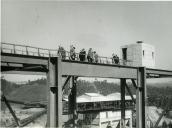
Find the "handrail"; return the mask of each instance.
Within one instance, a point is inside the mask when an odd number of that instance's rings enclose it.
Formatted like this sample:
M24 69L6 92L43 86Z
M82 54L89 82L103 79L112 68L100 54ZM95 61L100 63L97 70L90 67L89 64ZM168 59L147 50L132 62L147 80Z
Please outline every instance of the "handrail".
M38 48L38 47L35 47L27 45L23 45L17 44L7 43L1 42L1 44L10 45L12 45L13 47L13 45L21 47L25 47L38 49ZM39 49L43 50L58 51L56 50L58 49L48 49L44 48L40 48Z
M5 53L18 54L27 55L40 56L47 57L60 56L63 60L64 58L59 54L57 49L49 49L36 47L25 45L16 44L8 43L1 42L1 53ZM98 56L98 63L103 63L112 64L116 64L111 60L114 58L110 57ZM119 59L119 63L117 64L124 65L128 65L129 63L130 62L134 62L130 60L127 60ZM70 54L70 52L69 51L65 51L66 55L65 54L65 59L69 59L69 60L71 59ZM76 53L75 60L73 61L80 61L79 57L79 53ZM22 50L16 47L20 47L24 48ZM13 48L9 48L10 46ZM8 45L8 48L5 48L7 47ZM35 51L30 51L33 50Z

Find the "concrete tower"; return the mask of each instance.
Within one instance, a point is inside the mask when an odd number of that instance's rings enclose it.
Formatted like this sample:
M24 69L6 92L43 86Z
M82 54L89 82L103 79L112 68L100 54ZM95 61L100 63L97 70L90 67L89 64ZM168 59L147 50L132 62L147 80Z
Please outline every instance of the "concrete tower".
M124 64L132 66L144 66L150 68L155 68L155 50L154 46L150 45L151 44L146 44L141 41L139 41L135 44L133 44L121 46L121 57L123 60L127 60L128 61L124 61Z

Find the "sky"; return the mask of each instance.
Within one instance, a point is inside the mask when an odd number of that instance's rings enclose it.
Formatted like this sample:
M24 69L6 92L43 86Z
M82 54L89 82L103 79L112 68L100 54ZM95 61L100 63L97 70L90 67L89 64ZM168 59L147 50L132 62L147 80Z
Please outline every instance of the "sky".
M58 45L62 45L67 50L69 50L69 46L72 44L76 47L76 51L80 51L83 47L87 50L91 47L101 56L111 56L113 53L120 54L120 46L127 44L132 44L139 40L152 45L155 46L156 52L156 68L159 68L172 70L172 57L170 56L172 47L172 2L139 2L135 1L131 2L125 1L91 1L87 2L82 1L68 2L57 1L25 0L2 0L1 7L1 38L2 42L12 43L35 46L38 47L54 49L58 48ZM14 80L17 79L13 77Z

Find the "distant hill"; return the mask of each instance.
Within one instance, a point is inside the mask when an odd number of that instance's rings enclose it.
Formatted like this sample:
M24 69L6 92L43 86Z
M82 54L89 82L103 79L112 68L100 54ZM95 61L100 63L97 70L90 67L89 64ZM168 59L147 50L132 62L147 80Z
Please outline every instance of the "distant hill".
M12 91L7 97L9 99L18 101L31 102L42 101L46 101L47 99L47 95L46 86L44 85L40 85L36 84L34 85L26 85L18 88Z
M147 85L149 86L161 88L162 87L172 87L172 81L167 81L169 82L156 83L148 83Z
M154 78L156 79L147 79L147 85L149 86L151 86L156 87L154 86L159 87L172 87L172 78L158 78L160 79Z
M30 102L47 101L47 93L46 88L47 88L45 79L41 79L43 80L29 81L29 83L28 84L20 86L15 84L10 83L6 81L6 82L3 81L2 89L6 92L7 93L5 93L8 99L19 101ZM166 101L163 99L166 99L168 96L168 101L172 102L172 87L170 82L169 81L165 83L159 83L151 82L147 84L147 94L149 99L147 104L163 108L166 104ZM78 80L77 83L77 96L79 96L85 93L92 93L90 92L99 93L105 95L116 92L120 92L120 88L119 83L110 83L105 80L106 81L97 81L91 82L83 80ZM132 83L128 83L129 86L133 94L135 94L136 93L135 88L130 84ZM65 93L66 94L68 94L69 93L68 88L70 87L66 86ZM128 93L127 90L126 93Z

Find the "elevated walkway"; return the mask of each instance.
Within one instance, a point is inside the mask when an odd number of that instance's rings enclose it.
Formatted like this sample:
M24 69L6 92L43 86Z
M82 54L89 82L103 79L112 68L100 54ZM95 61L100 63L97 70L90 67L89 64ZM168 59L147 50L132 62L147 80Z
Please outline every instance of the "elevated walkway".
M7 43L1 43L1 70L3 73L7 71L11 71L15 72L17 71L38 72L48 72L48 65L49 57L60 57L57 50L55 49L46 49L34 47L23 45L19 45ZM129 78L136 79L137 75L137 71L138 67L134 67L127 64L127 62L131 62L128 60L129 61L124 60L120 60L120 64L116 64L112 63L112 58L106 57L99 57L99 62L97 63L82 62L79 60L78 53L76 53L76 61L70 60L70 54L67 50L66 52L66 59L64 60L60 60L62 61L61 66L62 64L62 72L63 76L71 75L78 76L92 77L113 78ZM147 68L146 72L147 74L146 78L153 77L168 77L172 76L172 71L159 69L153 69ZM126 61L125 63L123 62Z
M19 73L22 71L30 72L34 74L35 72L39 72L46 73L48 82L47 81L49 96L48 103L47 107L48 113L47 127L62 127L62 95L64 87L70 79L71 91L69 98L69 107L73 115L73 127L76 127L77 122L77 118L76 91L77 93L76 86L76 81L78 77L92 77L111 78L115 78L120 79L121 95L121 127L125 128L125 106L127 101L125 98L125 88L127 89L134 103L136 103L136 122L137 128L145 128L146 123L145 120L145 106L147 98L146 93L146 78L157 77L172 77L172 71L159 69L153 69L142 67L136 67L128 65L124 63L126 65L115 64L111 63L111 58L105 57L100 57L99 63L93 63L83 62L79 61L77 54L75 61L69 60L69 52L65 59L61 59L61 57L57 55L57 50L53 50L37 48L28 46L11 44L2 43L1 48L1 71L5 73L13 71ZM130 78L136 90L136 102L134 99L130 90L127 85L126 80ZM89 111L90 105L92 110L97 108L93 106L96 105L91 103L84 107ZM62 77L67 77L64 85L62 82ZM111 107L115 107L112 103L107 103L107 105L112 104ZM98 106L102 107L102 104L97 103L100 105ZM31 52L30 49L36 50ZM11 48L8 48L10 44ZM41 51L47 51L46 53ZM3 46L7 45L8 47Z

